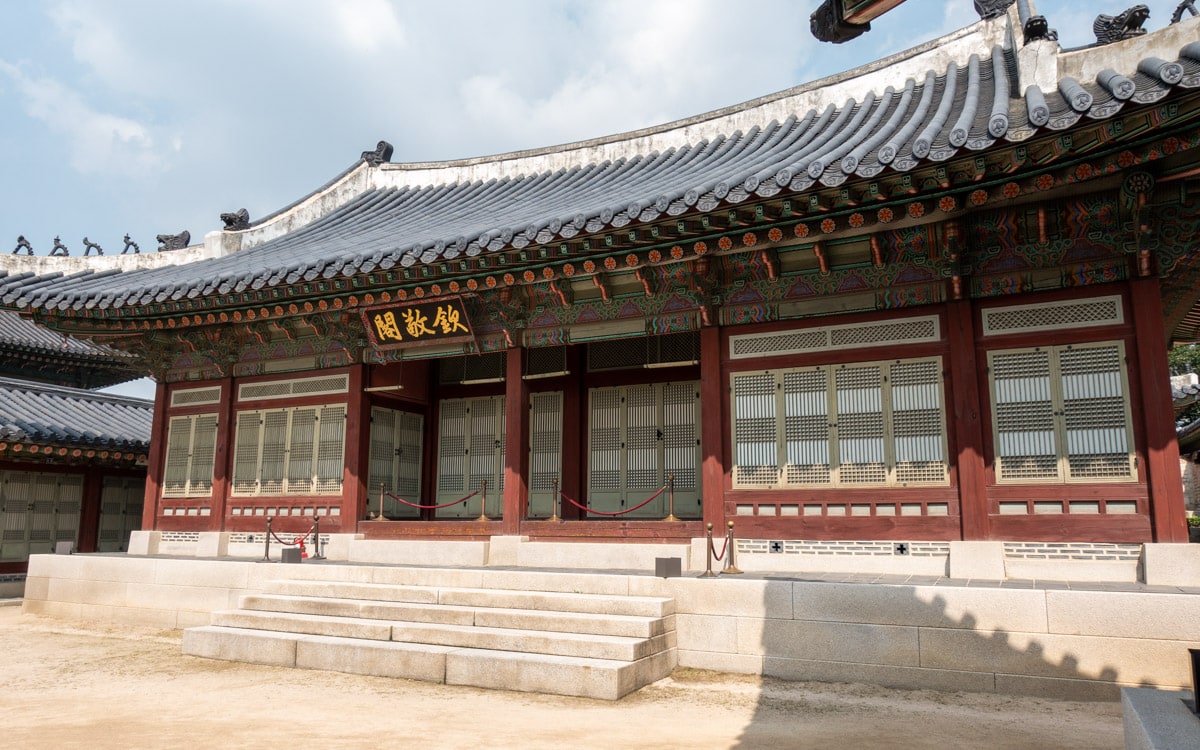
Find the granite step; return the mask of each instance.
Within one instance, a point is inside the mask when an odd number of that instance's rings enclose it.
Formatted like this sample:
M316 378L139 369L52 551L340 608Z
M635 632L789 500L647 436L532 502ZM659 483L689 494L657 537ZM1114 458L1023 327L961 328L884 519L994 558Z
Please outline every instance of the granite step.
M428 604L263 594L242 596L240 605L243 610L372 619L421 623L433 623L604 635L650 638L674 629L674 615L655 617L532 610Z
M479 687L560 694L613 700L670 674L677 663L674 604L670 598L504 588L495 589L437 585L440 576L425 569L419 575L426 585L323 581L272 581L264 586L266 593L243 596L239 609L214 612L209 626L185 630L183 648L186 655L245 662L413 679ZM444 580L462 583L462 575L449 575Z
M612 701L669 675L677 663L677 653L674 647L634 661L589 658L399 642L251 630L219 626L193 627L184 632L183 651L185 655L250 663L341 672L485 688L575 696Z
M511 609L546 610L592 614L662 617L674 613L674 601L670 598L626 596L564 592L382 584L327 581L269 581L265 587L266 593L307 597L449 605Z

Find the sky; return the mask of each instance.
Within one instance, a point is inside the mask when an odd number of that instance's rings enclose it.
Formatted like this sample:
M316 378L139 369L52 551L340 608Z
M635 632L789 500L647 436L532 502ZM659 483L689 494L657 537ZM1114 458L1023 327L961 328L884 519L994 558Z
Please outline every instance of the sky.
M545 146L622 132L699 114L838 73L943 35L978 20L970 0L911 0L873 22L871 32L840 46L815 41L808 28L817 0L573 0L64 0L0 1L0 253L11 252L21 234L43 255L58 236L74 255L82 253L84 236L110 253L120 252L126 232L145 252L156 248L155 235L190 231L193 244L222 226L218 214L245 207L254 221L320 188L383 139L394 145L393 162L456 159ZM1100 9L1114 15L1132 3L1122 0L1110 7L1070 0L1033 0L1067 48L1093 43L1092 21ZM1148 30L1166 26L1177 0L1152 0ZM149 384L137 383L131 393L153 394Z

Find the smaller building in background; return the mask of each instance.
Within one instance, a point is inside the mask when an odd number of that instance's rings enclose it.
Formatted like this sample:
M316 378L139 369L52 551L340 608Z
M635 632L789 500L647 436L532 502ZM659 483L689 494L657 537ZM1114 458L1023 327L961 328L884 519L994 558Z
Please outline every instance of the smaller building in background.
M1200 403L1200 377L1195 372L1171 377L1171 384L1180 450L1180 465L1185 505L1189 511L1196 511L1200 505L1200 418L1195 418L1195 405Z
M55 552L61 542L69 542L73 551L124 551L131 531L140 527L153 406L151 401L91 391L140 377L136 359L125 353L54 334L11 313L0 313L0 531L0 582L19 583L31 554Z

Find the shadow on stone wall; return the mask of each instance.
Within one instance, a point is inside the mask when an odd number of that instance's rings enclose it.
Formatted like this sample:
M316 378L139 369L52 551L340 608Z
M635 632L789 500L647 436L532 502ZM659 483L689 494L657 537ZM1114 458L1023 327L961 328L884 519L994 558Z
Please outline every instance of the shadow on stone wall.
M1181 688L1190 685L1187 646L1179 633L1138 633L1140 620L1154 621L1156 609L1183 603L1182 595L1103 591L1065 591L1023 588L899 585L775 580L766 587L764 606L768 614L780 612L781 596L772 586L792 584L792 619L774 616L760 622L739 621L739 628L761 628L761 633L738 632L743 651L753 642L761 648L764 682L758 704L736 747L909 747L892 732L919 731L924 738L943 737L942 747L962 746L982 726L1013 719L996 715L996 706L1029 711L1029 727L1007 728L1013 747L1037 746L1054 727L1039 726L1039 699L1118 701L1121 686ZM796 728L795 744L778 735L784 717ZM800 691L800 702L779 700L779 694ZM1074 737L1058 746L1076 746ZM928 721L928 735L918 724Z

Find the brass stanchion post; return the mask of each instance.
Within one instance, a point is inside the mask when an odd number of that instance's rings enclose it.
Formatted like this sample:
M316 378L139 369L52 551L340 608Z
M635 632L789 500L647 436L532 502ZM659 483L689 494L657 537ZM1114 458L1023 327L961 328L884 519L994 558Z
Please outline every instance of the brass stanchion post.
M726 564L721 574L741 574L744 572L735 566L735 541L733 537L733 533L734 523L729 520L726 541Z
M712 539L713 524L707 524L706 543L706 571L699 576L702 578L710 578L718 576L713 571L712 567L713 559L713 537Z
M552 490L553 494L551 507L552 513L551 517L548 519L552 522L560 522L561 518L557 515L557 510L559 506L560 495L559 490L559 480L556 478L552 480Z
M379 512L377 518L374 520L381 521L386 520L384 514L384 505L385 485L381 481L380 486L380 495Z
M325 559L321 552L321 545L319 527L319 516L314 513L314 523L313 527L314 543L314 554L311 559L316 560Z
M267 516L266 523L267 524L264 545L264 557L262 561L270 561L269 553L270 545L272 518Z
M486 514L486 508L487 496L486 492L487 488L487 481L483 480L481 483L481 515L475 520L485 522L490 520Z
M673 491L674 479L674 475L672 474L668 476L667 484L668 492L668 514L662 521L672 522L680 520L674 515L674 495Z

